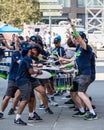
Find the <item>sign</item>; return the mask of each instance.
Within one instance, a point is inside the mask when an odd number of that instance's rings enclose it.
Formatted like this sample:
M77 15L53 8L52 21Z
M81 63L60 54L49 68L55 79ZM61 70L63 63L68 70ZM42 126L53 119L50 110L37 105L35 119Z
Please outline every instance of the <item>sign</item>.
M40 10L61 10L63 8L62 5L40 5Z
M43 3L50 2L58 2L58 0L39 0L39 2L45 2Z
M43 12L43 16L62 16L62 13L60 12Z

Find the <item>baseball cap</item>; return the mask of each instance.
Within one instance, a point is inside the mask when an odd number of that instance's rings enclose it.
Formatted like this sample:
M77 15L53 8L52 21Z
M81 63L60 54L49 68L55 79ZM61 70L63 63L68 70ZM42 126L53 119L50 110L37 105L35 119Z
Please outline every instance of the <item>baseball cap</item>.
M2 34L0 34L0 38L4 38L4 35Z
M27 45L27 46L22 49L22 56L25 57L23 56L27 55L28 51L32 49L33 46L30 44Z
M84 38L86 42L87 44L88 42L88 40L85 33L81 31L80 30L79 34L83 40Z
M24 37L22 36L18 36L18 37L20 40L24 40Z
M23 41L25 42L21 42L19 45L19 47L23 49L24 48L28 46L29 44L30 43Z
M61 36L59 35L55 37L54 40L54 44L56 44L60 42L61 42Z
M36 43L38 42L38 40L36 36L32 36L31 35L30 40Z

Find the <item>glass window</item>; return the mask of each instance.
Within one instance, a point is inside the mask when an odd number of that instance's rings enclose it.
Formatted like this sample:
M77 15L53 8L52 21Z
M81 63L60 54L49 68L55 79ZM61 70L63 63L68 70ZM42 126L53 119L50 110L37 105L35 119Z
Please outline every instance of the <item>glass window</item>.
M77 16L78 19L81 19L81 22L80 23L85 26L85 14L78 13Z
M58 3L61 4L65 7L70 7L70 0L58 0Z
M58 0L58 3L64 5L64 0Z
M85 0L77 0L77 3L78 7L85 7Z
M70 7L70 0L64 0L64 6L66 7Z

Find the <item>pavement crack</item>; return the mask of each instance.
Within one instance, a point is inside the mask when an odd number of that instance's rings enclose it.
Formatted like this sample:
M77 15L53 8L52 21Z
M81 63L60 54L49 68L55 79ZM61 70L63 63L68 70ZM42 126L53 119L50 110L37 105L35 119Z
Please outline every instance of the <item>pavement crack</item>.
M54 129L56 126L60 117L63 110L63 109L62 107L55 121L54 122L52 128L51 126L51 130L55 130Z

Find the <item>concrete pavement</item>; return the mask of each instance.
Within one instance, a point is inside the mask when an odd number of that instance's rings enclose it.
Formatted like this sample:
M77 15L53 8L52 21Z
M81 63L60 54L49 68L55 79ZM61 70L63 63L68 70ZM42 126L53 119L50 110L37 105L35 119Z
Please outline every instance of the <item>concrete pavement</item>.
M97 64L96 70L97 68L97 78L95 82L91 84L91 85L88 90L88 94L92 96L94 106L95 104L96 106L96 111L100 119L92 121L86 121L82 119L84 118L74 118L73 119L72 114L75 113L72 109L68 108L73 105L66 105L63 103L67 100L65 99L61 99L66 96L65 95L56 97L57 102L59 103L59 107L57 107L51 106L51 108L54 112L54 114L52 115L47 114L43 111L45 110L39 110L37 104L37 110L36 110L43 119L43 121L41 122L36 122L31 124L31 126L18 126L13 123L13 122L15 115L9 116L7 114L12 102L10 100L8 107L5 112L5 119L1 120L0 121L0 130L104 130L104 58L99 59L98 57L97 61L96 66ZM1 105L2 98L5 92L7 84L7 81L2 79L0 79L0 103ZM28 119L28 109L27 106L23 114L22 119L28 122L27 117Z

